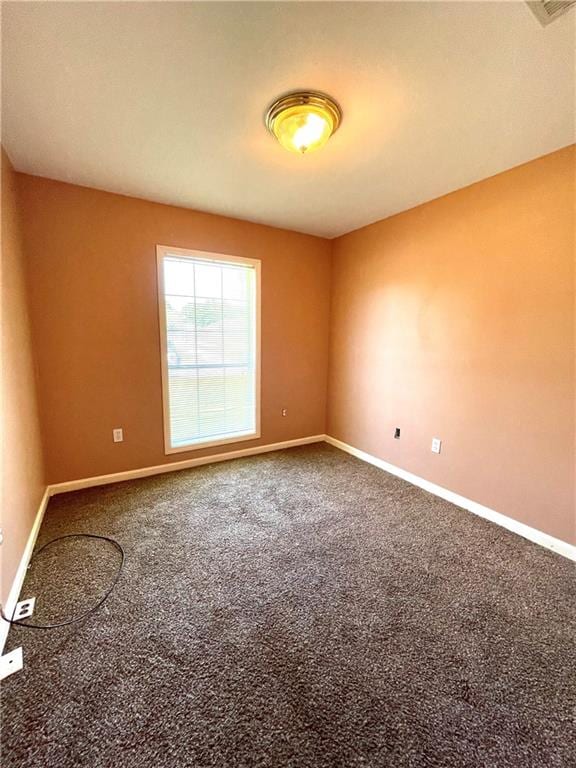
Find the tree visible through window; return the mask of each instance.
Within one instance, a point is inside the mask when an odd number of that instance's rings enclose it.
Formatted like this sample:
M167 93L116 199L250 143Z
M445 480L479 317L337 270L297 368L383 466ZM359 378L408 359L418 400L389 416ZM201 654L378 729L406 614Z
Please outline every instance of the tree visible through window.
M258 338L259 280L259 261L168 248L158 246L159 272L166 448L168 452L188 449L205 445L258 437L258 373L259 361Z

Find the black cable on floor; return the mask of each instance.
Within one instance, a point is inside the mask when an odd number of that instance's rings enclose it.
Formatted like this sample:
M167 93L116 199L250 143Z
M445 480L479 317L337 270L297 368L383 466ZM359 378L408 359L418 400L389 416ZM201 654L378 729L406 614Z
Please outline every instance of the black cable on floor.
M117 572L110 586L98 602L87 611L77 617L62 622L51 624L39 624L27 623L23 620L16 620L7 618L4 614L2 607L0 605L0 615L4 620L12 625L20 626L35 629L52 629L77 623L96 611L106 600L112 592L118 581L124 565L125 553L123 547L116 540L106 536L86 533L80 533L76 534L69 534L58 537L46 543L36 551L31 559L31 561L44 550L56 542L69 538L87 538L98 539L112 543L120 553L121 559Z

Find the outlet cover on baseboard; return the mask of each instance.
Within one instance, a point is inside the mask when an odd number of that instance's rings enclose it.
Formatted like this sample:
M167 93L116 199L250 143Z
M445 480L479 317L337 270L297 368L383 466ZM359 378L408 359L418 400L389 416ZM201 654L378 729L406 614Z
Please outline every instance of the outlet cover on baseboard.
M23 667L23 657L22 648L19 647L1 656L0 657L0 680L4 679L8 676L22 669Z
M13 620L16 621L26 618L33 615L35 604L35 596L24 600L17 603L15 610L12 617Z

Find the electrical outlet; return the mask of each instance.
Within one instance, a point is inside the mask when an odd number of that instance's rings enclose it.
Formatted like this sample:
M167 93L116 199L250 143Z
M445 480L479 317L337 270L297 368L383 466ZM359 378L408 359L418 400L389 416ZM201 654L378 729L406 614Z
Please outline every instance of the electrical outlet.
M396 439L400 439L400 428L396 427L398 428L395 428L394 437Z
M13 620L19 620L23 619L32 615L34 610L35 604L35 597L33 597L28 599L18 602L15 609L13 616Z
M441 443L442 443L441 439L437 438L433 438L431 448L432 452L439 454L441 453Z
M282 410L282 416L285 417L287 416L287 410L288 409L284 408Z
M121 428L115 428L117 429L113 429L113 441L116 442L122 442L123 440L123 429Z
M1 656L0 657L0 680L2 680L8 676L22 669L23 667L23 659L22 648L19 647Z

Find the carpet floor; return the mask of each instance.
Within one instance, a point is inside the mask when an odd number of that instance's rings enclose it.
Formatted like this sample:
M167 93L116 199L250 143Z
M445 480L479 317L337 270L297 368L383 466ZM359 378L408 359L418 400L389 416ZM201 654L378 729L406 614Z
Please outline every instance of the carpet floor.
M576 583L573 563L331 447L320 444L57 496L50 501L37 546L67 532L91 532L115 537L126 550L126 562L118 584L105 605L79 625L48 631L12 628L6 649L23 645L26 669L4 680L2 694L2 764L4 768L177 768L292 768L474 766L521 768L576 765ZM67 539L40 554L29 570L22 596L37 595L36 621L55 621L85 610L105 589L118 566L118 552L104 541Z

